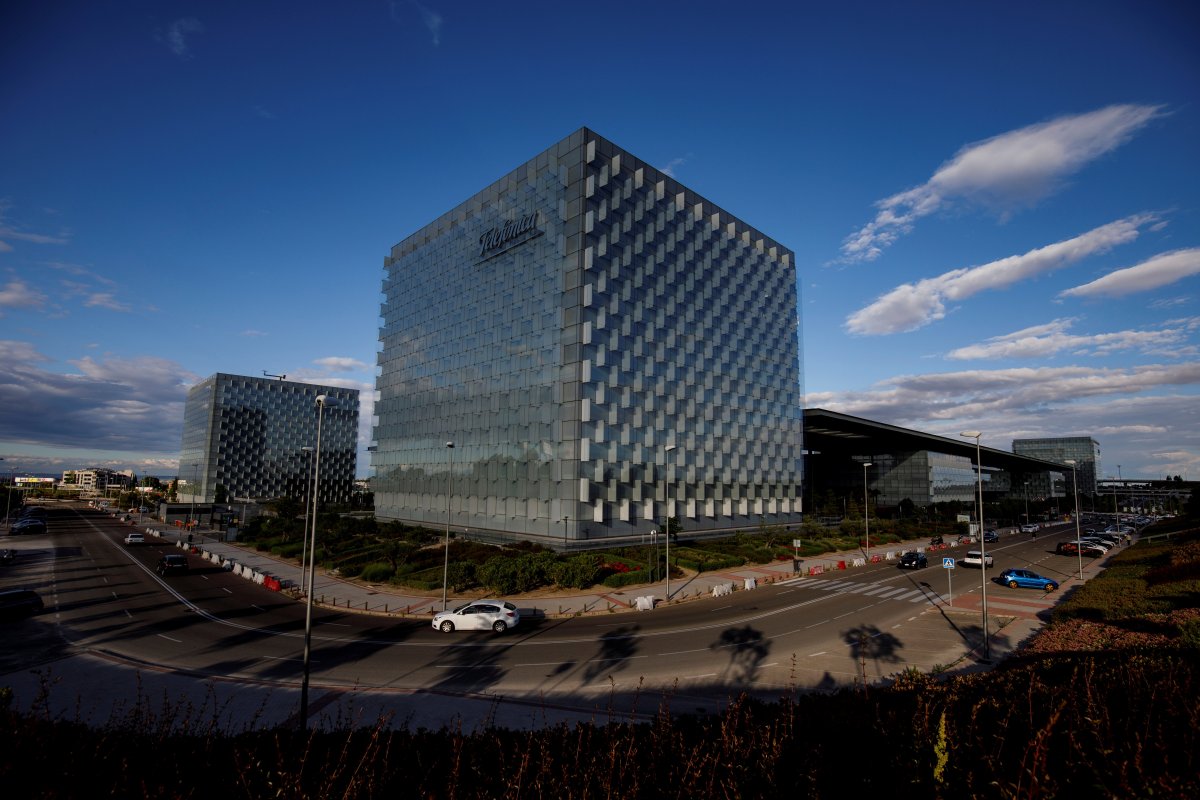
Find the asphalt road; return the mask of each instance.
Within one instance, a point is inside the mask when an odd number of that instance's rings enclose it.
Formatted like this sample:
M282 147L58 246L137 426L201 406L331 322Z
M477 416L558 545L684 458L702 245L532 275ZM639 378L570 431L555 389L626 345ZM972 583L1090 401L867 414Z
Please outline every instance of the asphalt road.
M366 691L413 697L537 698L544 715L550 698L590 712L618 697L623 707L643 692L656 700L667 694L691 709L712 710L741 689L769 697L790 689L829 689L863 680L875 682L910 666L926 671L976 662L982 640L979 570L941 568L941 553L931 553L929 568L906 572L885 561L849 572L801 578L751 591L664 607L647 614L628 612L570 618L524 618L518 628L500 637L489 632L439 633L425 622L316 609L313 618L312 685L332 697ZM177 549L155 544L127 547L121 542L130 529L105 515L64 508L52 510L48 536L11 538L3 545L21 550L17 563L0 574L0 584L36 587L48 604L42 615L4 624L13 645L0 654L0 681L44 673L49 666L81 654L159 674L294 692L302 677L304 605L194 558L190 574L161 578L153 571L160 555ZM1000 652L1011 650L1036 626L1036 615L1058 599L1036 591L988 583L990 646ZM1076 558L1053 555L1053 543L1064 537L1044 533L1036 539L1014 534L987 549L997 559L989 577L1009 566L1026 566L1061 581L1076 569Z

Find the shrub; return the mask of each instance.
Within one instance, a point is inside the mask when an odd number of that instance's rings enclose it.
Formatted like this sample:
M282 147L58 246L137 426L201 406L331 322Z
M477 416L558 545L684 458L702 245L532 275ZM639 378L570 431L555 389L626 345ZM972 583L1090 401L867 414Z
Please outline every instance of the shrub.
M477 586L476 568L474 564L467 562L456 562L448 565L447 582L451 591L460 592Z
M601 568L601 558L594 554L581 554L559 562L552 567L551 576L555 584L564 588L585 588L595 584L599 576Z
M610 575L603 580L603 585L612 588L618 588L631 585L649 583L649 574L643 569L641 570L614 574Z
M360 576L363 581L374 583L381 583L389 581L395 573L390 564L377 562L373 562L364 566L361 571ZM347 574L343 568L343 574Z
M501 594L525 593L546 585L550 582L549 574L556 560L552 552L535 552L525 554L514 558L506 556L496 556L488 560L477 572L479 582Z

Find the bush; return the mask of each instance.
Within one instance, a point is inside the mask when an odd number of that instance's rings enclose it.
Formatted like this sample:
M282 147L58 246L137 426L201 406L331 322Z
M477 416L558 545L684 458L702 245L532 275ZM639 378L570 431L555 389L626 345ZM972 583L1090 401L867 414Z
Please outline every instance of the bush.
M388 581L394 576L394 571L390 564L377 562L373 562L368 564L362 568L360 576L363 581L371 583L383 583ZM346 574L343 568L343 574Z
M456 562L448 565L447 582L451 591L458 592L473 588L478 585L475 565L468 562Z
M501 594L525 593L550 584L550 573L557 558L550 552L526 553L516 558L505 556L496 556L488 560L479 570L477 574L479 582Z
M555 564L551 571L551 576L555 584L564 588L575 588L582 589L593 585L597 582L601 568L601 558L595 554L580 554Z
M610 575L603 580L603 585L610 588L618 588L631 585L649 583L649 573L643 569L641 570L614 574Z

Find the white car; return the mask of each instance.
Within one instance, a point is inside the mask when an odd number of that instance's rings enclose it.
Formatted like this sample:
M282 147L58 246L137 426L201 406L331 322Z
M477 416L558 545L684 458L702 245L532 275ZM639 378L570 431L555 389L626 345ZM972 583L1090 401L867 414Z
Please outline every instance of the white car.
M965 556L960 563L964 566L969 566L980 567L984 560L986 561L986 568L990 568L994 566L993 557L989 554L982 556L979 550L972 550L967 552Z
M127 535L124 540L125 545L136 545L145 544L145 537L143 533L138 533L134 532Z
M1030 523L1028 524L1022 524L1020 527L1020 532L1025 533L1036 533L1039 529L1039 525L1035 523Z
M475 630L492 630L498 633L502 633L518 624L520 617L518 609L512 602L500 600L478 600L453 610L439 612L433 617L432 627L448 634L456 629Z

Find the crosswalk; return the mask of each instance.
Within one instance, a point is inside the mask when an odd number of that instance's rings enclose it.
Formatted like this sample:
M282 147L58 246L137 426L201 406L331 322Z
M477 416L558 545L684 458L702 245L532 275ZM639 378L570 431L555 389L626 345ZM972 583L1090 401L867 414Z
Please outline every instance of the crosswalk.
M914 588L907 586L896 587L885 584L856 582L847 580L838 580L813 577L803 577L782 581L778 585L797 586L833 594L843 594L852 593L902 602L937 604L946 604L946 597L929 588L923 587Z

